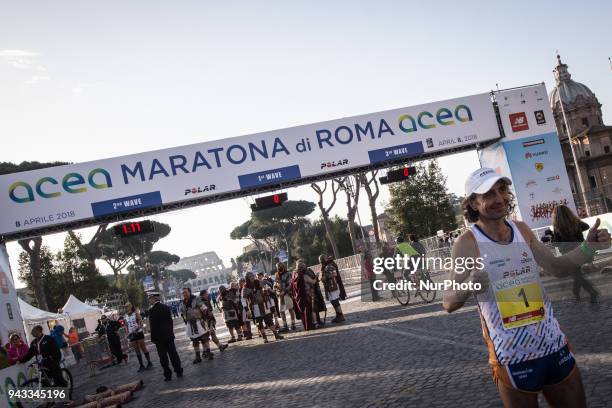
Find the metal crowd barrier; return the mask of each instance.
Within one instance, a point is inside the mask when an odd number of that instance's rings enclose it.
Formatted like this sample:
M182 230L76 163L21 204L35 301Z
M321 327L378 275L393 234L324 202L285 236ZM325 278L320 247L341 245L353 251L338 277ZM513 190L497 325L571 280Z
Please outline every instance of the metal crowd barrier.
M95 375L95 371L100 367L110 364L114 358L111 352L106 336L105 335L100 337L92 336L82 340L80 343L83 353L82 358L87 364L91 376ZM122 351L127 354L130 350L129 342L127 338L127 331L123 326L118 332L120 339Z

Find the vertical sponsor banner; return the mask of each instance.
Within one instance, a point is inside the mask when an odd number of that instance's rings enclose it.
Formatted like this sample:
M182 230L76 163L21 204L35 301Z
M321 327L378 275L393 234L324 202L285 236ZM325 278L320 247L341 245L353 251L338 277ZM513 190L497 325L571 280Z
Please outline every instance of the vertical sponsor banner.
M498 142L484 149L479 151L479 159L481 167L488 167L493 169L498 173L508 178L512 179L512 175L510 169L507 156L506 151L502 142ZM523 220L521 213L518 206L511 215L512 220ZM514 188L515 187L514 180L511 189L515 197L517 194Z
M17 299L17 296L12 277L7 250L5 244L0 244L0 334L3 344L7 343L9 333L18 332L24 339L23 332L23 324Z
M9 333L18 332L23 339L25 339L23 326L23 322L21 316L9 263L8 253L4 244L0 244L0 336L3 345L7 343ZM0 370L0 408L12 407L16 404L9 402L8 389L15 389L19 381L25 379L25 365L19 364Z
M537 228L550 225L552 211L557 204L564 204L576 211L560 144L545 86L543 84L495 93L506 138L499 144L503 149L506 158L500 163L496 160L502 158L495 145L484 149L480 156L490 159L485 161L489 167L500 168L500 173L512 178L517 204L518 217L532 228Z
M545 134L510 141L504 143L509 165L515 184L514 188L522 218L532 228L537 228L551 224L552 211L556 205L563 204L576 211L557 133L553 132Z

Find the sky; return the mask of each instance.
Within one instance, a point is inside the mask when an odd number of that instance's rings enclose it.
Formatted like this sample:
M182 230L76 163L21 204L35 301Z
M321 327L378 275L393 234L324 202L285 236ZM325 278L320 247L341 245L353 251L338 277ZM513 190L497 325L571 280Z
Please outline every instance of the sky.
M598 96L606 124L612 124L612 72L608 58L612 56L610 47L612 3L604 1L577 2L557 1L526 2L445 1L431 2L394 1L222 2L197 1L1 2L0 27L0 161L55 161L82 162L220 139L426 103L500 89L545 82L549 92L554 86L553 70L558 50L574 79L585 84ZM228 235L235 226L248 219L252 199L244 198L152 217L173 227L171 235L160 241L155 248L186 256L214 249L228 266L230 258L240 254L246 242L232 241ZM464 179L478 164L475 151L439 159L450 191L462 196ZM290 199L316 200L315 192L308 186L289 190ZM65 234L46 235L44 242L56 251L61 248ZM12 267L16 273L19 245L7 243ZM362 201L359 212L364 225L371 223L366 202ZM378 211L382 212L389 192L383 187ZM334 213L345 216L344 198L336 205ZM92 229L82 229L85 239L93 234Z

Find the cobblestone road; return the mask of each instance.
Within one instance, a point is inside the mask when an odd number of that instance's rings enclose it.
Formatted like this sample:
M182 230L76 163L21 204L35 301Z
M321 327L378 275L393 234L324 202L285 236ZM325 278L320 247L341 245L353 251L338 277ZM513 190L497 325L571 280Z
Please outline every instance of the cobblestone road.
M233 344L222 354L215 350L215 360L192 366L193 352L183 333L181 321L176 321L177 344L185 370L184 378L163 383L156 352L151 352L156 368L141 374L136 374L137 362L131 357L129 364L100 371L93 377L89 377L84 369L76 369L76 397L80 399L100 385L112 386L142 378L146 387L137 394L137 399L126 406L172 408L202 406L209 404L230 407L280 406L305 407L500 407L501 403L491 378L477 311L473 303L450 315L443 311L440 302L403 307L391 300L373 303L364 302L357 296L344 303L347 319L345 324L311 332L298 331L287 335L286 340L265 344L259 339ZM557 317L573 345L582 372L590 407L606 407L612 394L612 274L588 276L602 291L602 302L596 305L567 299L571 284L570 280L546 279L546 287L554 302Z

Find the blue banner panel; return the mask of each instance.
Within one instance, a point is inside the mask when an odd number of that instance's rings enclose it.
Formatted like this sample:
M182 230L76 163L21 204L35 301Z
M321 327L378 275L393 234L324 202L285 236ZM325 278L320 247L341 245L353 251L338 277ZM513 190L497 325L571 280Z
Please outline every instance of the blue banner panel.
M239 183L241 189L256 187L279 183L280 182L293 180L301 178L300 167L297 165L290 166L253 173L238 176Z
M422 142L416 142L412 143L394 146L382 149L373 150L368 152L370 162L371 164L388 161L400 158L404 158L413 157L423 153L424 151Z
M99 202L91 203L92 210L95 217L146 208L161 205L162 203L161 195L159 191L118 198Z

